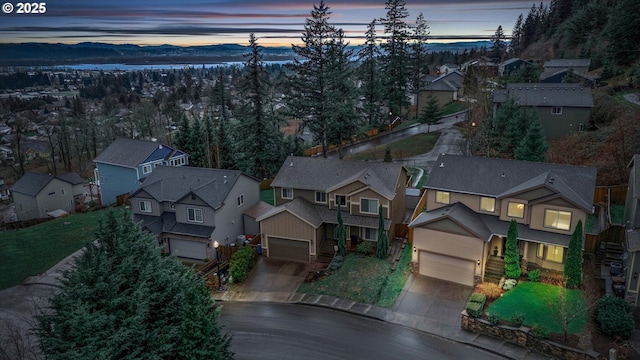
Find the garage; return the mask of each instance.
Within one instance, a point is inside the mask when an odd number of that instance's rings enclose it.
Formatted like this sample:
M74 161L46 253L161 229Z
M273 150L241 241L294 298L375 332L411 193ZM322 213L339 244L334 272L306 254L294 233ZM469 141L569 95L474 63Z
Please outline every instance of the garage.
M191 241L179 239L171 238L169 241L169 245L170 253L182 258L187 258L200 260L204 260L207 256L207 244L202 242Z
M274 237L268 237L268 256L271 258L275 258L308 263L309 261L309 241L294 240Z
M475 263L472 261L426 251L420 251L419 258L419 274L470 286L474 286Z

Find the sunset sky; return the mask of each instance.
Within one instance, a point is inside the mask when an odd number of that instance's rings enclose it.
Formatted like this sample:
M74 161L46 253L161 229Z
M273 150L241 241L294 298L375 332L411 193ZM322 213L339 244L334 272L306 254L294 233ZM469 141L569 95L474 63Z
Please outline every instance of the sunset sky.
M16 14L17 0L1 0L4 5L8 2L15 6L11 14L0 12L0 43L31 42L50 42L73 43L89 41L123 44L154 45L166 44L181 45L204 45L226 43L247 44L249 33L255 33L261 46L289 46L293 43L299 43L305 20L317 1L289 0L272 1L264 0L46 0L46 13L34 15ZM406 0L409 17L405 20L412 25L419 13L423 13L430 27L431 37L430 42L453 42L457 36L491 36L500 24L508 36L518 15L522 13L526 15L534 2L527 0ZM343 1L325 1L332 12L330 23L344 30L351 44L361 44L368 23L377 18L384 17L386 13L384 0L347 0ZM382 35L383 29L380 24L377 28L377 35Z

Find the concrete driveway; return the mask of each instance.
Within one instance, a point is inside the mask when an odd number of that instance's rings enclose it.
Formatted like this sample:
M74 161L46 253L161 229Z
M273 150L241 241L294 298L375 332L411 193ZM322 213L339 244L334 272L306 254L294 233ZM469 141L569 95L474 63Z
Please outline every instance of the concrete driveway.
M248 279L242 284L238 291L247 292L282 292L295 293L307 274L307 264L283 260L272 259L260 256Z

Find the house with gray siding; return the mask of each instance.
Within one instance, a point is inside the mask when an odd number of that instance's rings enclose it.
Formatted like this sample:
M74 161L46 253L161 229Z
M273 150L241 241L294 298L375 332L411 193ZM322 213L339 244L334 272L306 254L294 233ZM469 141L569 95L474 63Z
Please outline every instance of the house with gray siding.
M68 173L55 176L52 175L27 172L10 188L15 206L18 221L23 221L49 217L48 213L52 211L61 209L67 212L71 212L75 211L76 201L83 197L83 179L76 173Z
M332 256L336 245L337 211L339 205L347 233L347 247L354 247L359 243L365 241L375 247L378 236L379 207L382 206L384 229L392 240L395 234L395 225L402 224L405 214L405 194L407 178L406 168L401 164L381 162L346 161L344 160L291 156L286 159L272 183L274 194L275 207L259 216L263 252L269 257L308 263L321 257Z
M247 234L246 228L255 229L256 225L245 223L244 213L259 202L259 181L236 170L228 170L175 166L158 165L137 190L130 195L130 200L134 221L140 222L143 228L156 235L158 245L166 252L184 258L202 260L215 257L214 246L214 240L223 245L229 245L236 242L239 236Z
M507 99L514 99L518 105L533 109L537 115L539 121L548 139L555 139L572 133L584 131L589 123L591 111L594 105L591 89L574 83L508 83L506 89L494 91L493 97L494 107L494 114Z
M95 182L99 187L101 200L103 205L109 205L115 203L118 196L132 193L137 189L145 178L150 175L157 165L176 166L184 166L189 164L189 155L179 150L156 142L125 138L118 138L94 159L96 166L94 172Z
M439 76L421 88L417 100L417 113L420 114L428 102L429 96L434 96L438 101L438 105L442 107L453 101L456 101L463 96L464 80L464 74L457 70L453 70Z
M518 251L528 269L548 269L563 272L569 240L579 221L585 226L587 214L592 214L597 168L546 163L457 155L442 154L438 158L424 186L422 203L426 204L425 211L416 216L409 225L413 249L412 261L418 264L420 274L472 286L479 281L488 281L490 270L499 269L499 273L490 275L496 283L504 273L504 263L501 258L505 253L507 233L511 219L518 223Z
M635 154L630 162L628 167L630 171L629 176L627 195L625 206L624 217L626 228L624 243L623 266L625 271L626 291L625 300L635 306L639 306L640 282L639 278L640 270L640 154Z

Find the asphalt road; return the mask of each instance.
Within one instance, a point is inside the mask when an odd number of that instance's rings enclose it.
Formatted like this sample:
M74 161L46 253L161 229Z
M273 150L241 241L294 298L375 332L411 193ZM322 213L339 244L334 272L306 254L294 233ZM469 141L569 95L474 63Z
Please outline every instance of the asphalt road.
M476 359L504 359L503 357L469 346L457 343L405 327L330 309L294 304L264 303L223 303L220 321L225 327L225 331L233 336L232 349L235 353L235 359L339 359L362 360L383 359Z

